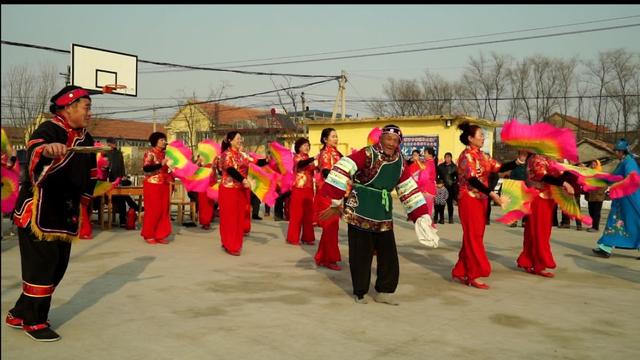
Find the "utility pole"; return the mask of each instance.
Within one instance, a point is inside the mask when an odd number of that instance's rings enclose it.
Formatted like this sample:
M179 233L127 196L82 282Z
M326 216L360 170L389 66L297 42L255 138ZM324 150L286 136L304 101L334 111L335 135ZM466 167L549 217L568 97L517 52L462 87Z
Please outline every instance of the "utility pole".
M302 111L302 119L304 120L306 116L306 103L305 96L304 92L301 92Z
M152 114L153 120L153 132L154 132L158 131L156 129L156 112L155 105L154 103L153 116Z
M65 86L71 85L70 84L70 66L67 66L67 72L65 73L59 73L59 75L62 75L65 79Z
M346 108L345 86L347 79L346 75L346 71L342 70L341 75L339 82L339 87L338 92L335 103L333 109L331 120L335 121L339 102L341 99L341 119L343 119L344 121Z

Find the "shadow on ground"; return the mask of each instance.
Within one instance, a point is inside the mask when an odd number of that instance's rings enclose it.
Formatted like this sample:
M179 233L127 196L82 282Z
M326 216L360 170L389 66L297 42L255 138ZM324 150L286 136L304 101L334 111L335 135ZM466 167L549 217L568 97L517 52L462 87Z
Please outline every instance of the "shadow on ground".
M134 259L127 263L115 267L96 278L83 285L77 293L68 301L52 310L50 316L52 321L56 326L60 326L70 320L76 315L89 308L108 295L116 292L129 282L139 281L138 276L143 273L145 269L157 257L151 256L143 256Z

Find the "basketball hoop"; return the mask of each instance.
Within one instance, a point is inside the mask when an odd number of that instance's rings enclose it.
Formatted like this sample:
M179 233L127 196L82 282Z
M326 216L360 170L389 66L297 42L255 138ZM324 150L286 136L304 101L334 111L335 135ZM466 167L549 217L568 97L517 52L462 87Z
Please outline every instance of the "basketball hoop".
M122 90L127 88L127 86L126 85L118 84L108 84L103 86L103 93L104 93L108 94L113 92L115 90Z

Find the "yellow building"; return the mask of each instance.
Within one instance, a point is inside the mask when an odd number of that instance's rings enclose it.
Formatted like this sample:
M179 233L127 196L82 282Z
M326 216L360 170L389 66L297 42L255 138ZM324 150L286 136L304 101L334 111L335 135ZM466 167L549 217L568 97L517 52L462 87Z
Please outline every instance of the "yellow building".
M320 136L323 129L329 127L336 129L339 139L338 150L345 155L350 154L352 149L359 149L367 145L367 138L370 131L377 127L381 128L388 124L394 124L400 127L404 135L403 152L408 156L414 148L422 149L426 143L436 149L438 160L442 161L446 152L452 152L454 162L465 147L459 140L460 130L456 129L459 123L466 121L480 126L485 132L485 143L483 150L491 154L494 153L492 147L494 135L494 129L502 125L492 121L468 116L444 115L430 115L432 116L395 117L325 121L310 120L304 121L308 128L309 139L311 144L311 154L317 154L321 147Z
M295 141L296 133L295 125L288 119L278 116L274 116L267 110L239 107L216 103L188 103L179 109L177 113L170 119L165 126L168 141L181 140L193 150L198 143L205 139L213 139L221 142L226 133L233 130L239 131L244 139L245 150L261 154L265 153L267 143L276 140L282 142L286 145Z

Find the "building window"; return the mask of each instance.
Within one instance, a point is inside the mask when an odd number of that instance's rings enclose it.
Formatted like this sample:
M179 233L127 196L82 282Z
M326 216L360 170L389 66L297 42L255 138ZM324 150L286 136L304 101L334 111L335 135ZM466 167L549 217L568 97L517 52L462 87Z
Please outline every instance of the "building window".
M199 143L204 140L210 138L209 133L208 131L198 131L196 134L196 142Z
M188 132L184 131L180 132L176 132L175 135L176 136L176 140L180 140L184 142L187 146L188 145L190 144Z

